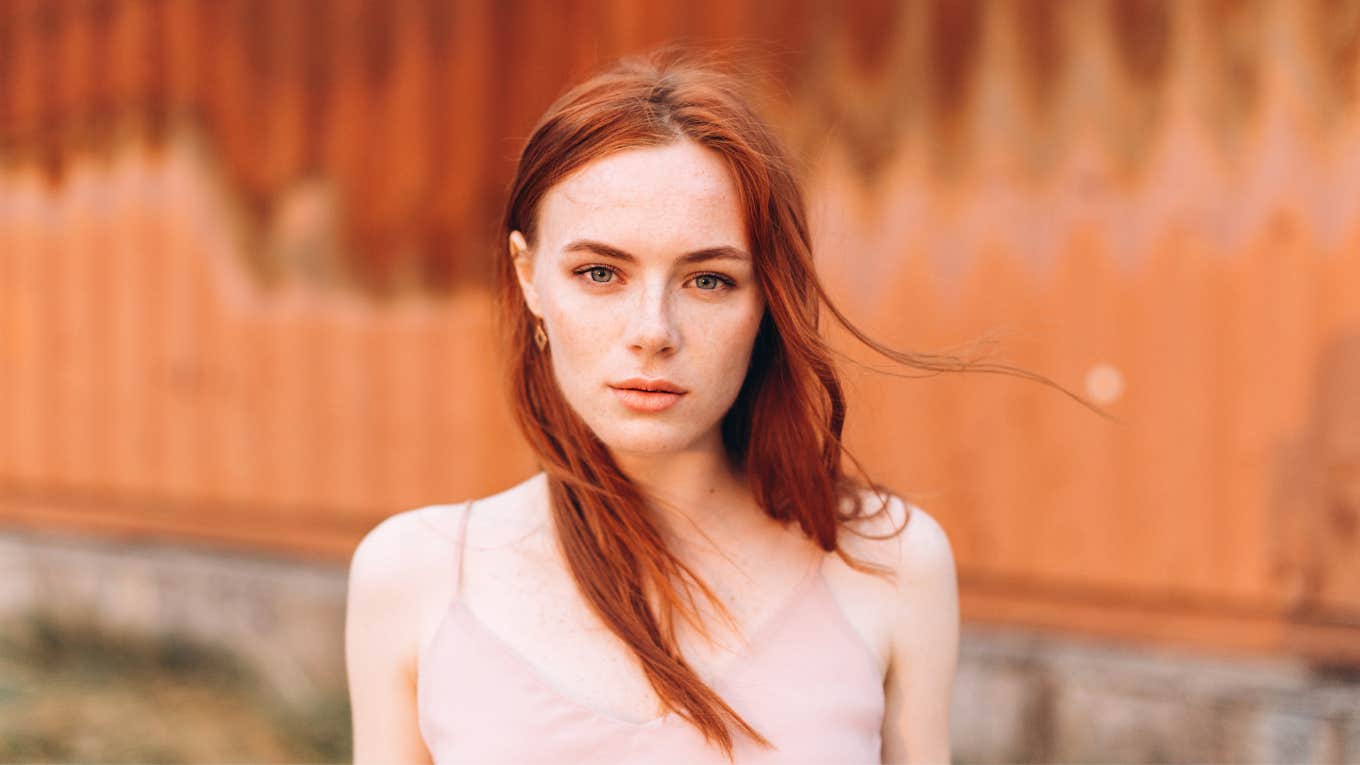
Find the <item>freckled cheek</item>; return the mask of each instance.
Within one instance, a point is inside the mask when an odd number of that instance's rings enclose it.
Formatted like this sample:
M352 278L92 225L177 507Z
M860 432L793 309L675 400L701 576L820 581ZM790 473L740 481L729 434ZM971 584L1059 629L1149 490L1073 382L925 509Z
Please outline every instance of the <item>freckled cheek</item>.
M751 347L759 321L759 313L753 315L751 306L732 305L729 310L709 310L694 318L687 330L688 344L692 361L696 366L705 369L708 377L735 395L743 380L749 362Z
M617 317L598 302L593 305L586 301L558 297L544 302L543 309L545 319L549 326L552 364L560 385L572 399L603 384L611 374L617 374L617 370L607 369L607 362L612 346L618 343L617 333L621 323ZM578 406L582 401L572 401Z
M602 300L597 296L585 294L568 282L554 284L542 293L543 311L554 338L559 334L564 335L564 342L574 342L584 334L594 338L595 345L605 338L604 332L617 325L617 318L626 314L622 301Z

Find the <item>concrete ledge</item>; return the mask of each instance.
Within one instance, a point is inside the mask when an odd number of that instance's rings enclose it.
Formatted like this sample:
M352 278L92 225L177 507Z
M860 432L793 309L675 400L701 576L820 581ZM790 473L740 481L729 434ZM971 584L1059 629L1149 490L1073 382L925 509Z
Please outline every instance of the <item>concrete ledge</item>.
M1314 671L1306 662L1289 659L1239 659L1103 644L1086 640L971 625L962 636L952 715L955 758L957 762L1171 763L1360 763L1360 683Z
M23 531L0 532L0 620L13 625L38 616L59 625L76 625L120 635L176 636L226 648L242 657L289 702L304 703L345 691L343 635L347 572L344 566L301 563L267 556L193 548L165 543L129 543Z

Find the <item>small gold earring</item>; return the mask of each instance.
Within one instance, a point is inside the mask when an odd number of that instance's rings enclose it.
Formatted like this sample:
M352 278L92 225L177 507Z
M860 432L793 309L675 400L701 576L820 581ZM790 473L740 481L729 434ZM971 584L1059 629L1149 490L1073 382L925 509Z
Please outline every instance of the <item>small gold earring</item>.
M535 342L540 351L543 350L547 343L548 338L544 328L542 320L540 319L537 325L534 335Z

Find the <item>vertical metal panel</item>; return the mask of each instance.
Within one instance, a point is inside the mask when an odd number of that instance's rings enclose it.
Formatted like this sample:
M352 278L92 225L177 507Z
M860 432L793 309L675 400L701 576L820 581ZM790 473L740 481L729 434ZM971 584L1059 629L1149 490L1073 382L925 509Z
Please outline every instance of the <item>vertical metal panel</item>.
M486 275L505 244L490 241L515 152L545 105L600 61L680 36L768 46L787 98L777 127L807 162L820 272L844 309L874 335L897 347L939 351L993 333L1002 357L1085 392L1112 389L1113 426L1045 387L990 375L892 379L850 367L850 445L866 467L939 517L952 534L973 616L1001 613L1083 629L1155 630L1134 616L1150 603L1174 613L1161 635L1325 652L1336 644L1309 626L1360 619L1357 365L1360 291L1360 46L1326 25L1314 3L1140 4L875 3L846 9L758 2L663 3L642 14L634 2L159 2L128 0L102 5L8 0L0 4L0 405L0 517L318 549L342 550L383 515L419 503L459 499L503 485L533 468L507 409ZM833 330L834 343L856 361L884 369L888 364Z

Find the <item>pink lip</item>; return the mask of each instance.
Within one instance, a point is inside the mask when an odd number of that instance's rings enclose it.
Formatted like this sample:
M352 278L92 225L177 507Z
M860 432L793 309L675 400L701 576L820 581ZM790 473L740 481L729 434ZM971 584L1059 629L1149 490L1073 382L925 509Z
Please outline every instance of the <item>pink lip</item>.
M613 388L620 389L632 389L646 391L657 391L684 394L689 391L663 378L649 378L635 377L608 384Z
M653 413L662 411L671 407L685 394L681 393L656 391L647 391L628 388L611 387L614 393L623 405L635 411Z

